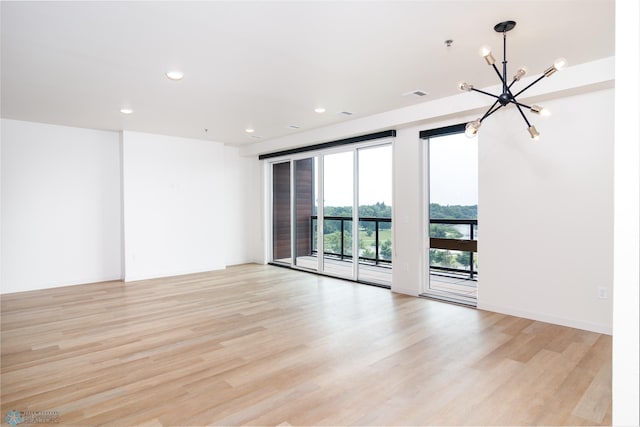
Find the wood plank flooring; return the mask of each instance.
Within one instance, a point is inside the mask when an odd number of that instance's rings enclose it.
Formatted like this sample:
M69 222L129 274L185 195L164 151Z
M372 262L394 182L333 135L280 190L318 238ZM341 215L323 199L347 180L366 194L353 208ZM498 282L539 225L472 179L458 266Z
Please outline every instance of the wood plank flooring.
M165 426L174 425L609 425L611 421L611 337L589 332L397 294L387 290L271 266L242 265L223 271L127 283L109 282L2 295L1 417L9 411L57 411L61 425Z

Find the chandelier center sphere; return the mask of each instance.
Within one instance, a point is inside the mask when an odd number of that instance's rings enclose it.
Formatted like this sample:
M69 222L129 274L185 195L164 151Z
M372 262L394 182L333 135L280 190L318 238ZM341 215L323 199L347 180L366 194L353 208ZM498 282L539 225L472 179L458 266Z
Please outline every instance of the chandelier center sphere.
M503 106L505 106L509 103L514 99L510 94L505 92L506 93L502 93L498 98L499 103Z

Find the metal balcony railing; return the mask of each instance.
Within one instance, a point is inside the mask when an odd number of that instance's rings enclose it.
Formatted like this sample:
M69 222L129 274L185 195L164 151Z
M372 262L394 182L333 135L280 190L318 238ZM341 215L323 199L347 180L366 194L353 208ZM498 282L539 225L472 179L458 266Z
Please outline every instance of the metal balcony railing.
M432 259L430 259L430 268L436 270L448 272L463 273L468 274L471 279L479 273L474 267L475 262L474 257L477 252L477 241L476 232L478 223L477 219L430 219L430 225L438 224L449 225L469 225L468 234L462 238L436 237L430 236L430 249L451 250L464 252L469 254L469 258L468 269L464 269L444 266L434 264Z
M461 238L439 237L430 237L430 249L448 251L453 250L468 253L469 260L468 268L459 268L434 264L432 259L430 268L445 272L468 274L472 279L479 273L475 267L475 254L477 250L477 242L476 238L478 221L474 219L431 219L429 224L437 224L458 226L462 225L469 226L469 232ZM375 239L373 245L375 253L373 257L360 254L359 260L373 265L390 267L392 263L391 256L385 256L381 252L381 244L380 231L384 229L391 229L392 218L360 217L359 222L360 230L370 230ZM339 222L339 226L333 226L331 234L339 231L339 239L338 248L331 250L325 247L324 252L325 256L343 260L353 260L352 243L347 241L349 236L353 237L353 218L340 216L324 216L325 224L329 221ZM311 220L311 231L313 238L312 253L317 256L317 215L312 215ZM357 232L357 238L361 237Z
M391 257L385 257L381 252L380 230L385 229L391 229L391 218L361 217L359 219L361 229L367 230L373 224L372 236L374 236L374 256L359 255L359 260L375 265L386 266L391 266ZM325 225L327 221L339 221L340 238L339 239L339 250L335 251L324 249L324 255L334 257L343 260L353 258L351 244L345 244L347 233L353 237L353 217L331 216L324 216ZM314 237L313 242L313 253L317 255L317 240L316 236L317 224L317 215L312 215L311 220L312 233Z

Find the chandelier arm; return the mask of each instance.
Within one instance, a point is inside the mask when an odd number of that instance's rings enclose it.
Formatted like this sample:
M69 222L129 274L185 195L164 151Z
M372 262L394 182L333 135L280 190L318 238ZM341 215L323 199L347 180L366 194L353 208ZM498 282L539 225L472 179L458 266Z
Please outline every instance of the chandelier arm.
M494 98L499 98L499 96L497 95L492 94L488 92L474 88L472 88L471 91L473 91L481 93Z
M515 99L510 102L518 106L531 110L531 106L530 106L519 102L515 100Z
M537 83L545 77L545 75L543 74L534 81L528 85L524 88L514 95L514 98L518 96L531 87Z
M495 63L491 65L495 71L500 79L502 85L503 91L504 93L504 89L506 88L506 83L505 79L496 66Z
M505 86L506 91L510 97L509 102L514 104L517 108L528 127L530 129L531 125L527 118L522 110L521 105L525 107L530 109L531 108L523 104L521 104L516 100L516 96L515 96L511 93L510 88ZM520 93L523 91L519 92Z
M519 103L515 102L514 103L516 106L522 117L527 125L527 127L531 127L531 126L530 122L529 122L521 108Z
M504 106L498 104L497 108L495 108L498 103L498 101L496 101L487 111L482 117L480 120L480 122L481 122Z

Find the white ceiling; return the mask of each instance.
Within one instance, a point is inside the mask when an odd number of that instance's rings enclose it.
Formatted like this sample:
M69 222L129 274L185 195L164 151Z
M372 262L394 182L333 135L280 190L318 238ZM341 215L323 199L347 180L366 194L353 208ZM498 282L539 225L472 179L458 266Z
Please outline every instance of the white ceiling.
M108 130L128 130L214 140L233 145L247 144L456 94L458 81L466 80L481 88L498 83L497 76L477 53L480 45L491 44L499 62L502 58L502 35L492 30L495 24L508 19L518 22L507 38L509 73L526 64L532 74L539 74L561 55L572 65L614 55L614 0L390 1L328 1L104 2L1 2L1 113L6 118ZM169 81L164 72L178 68L186 74L182 81ZM422 98L401 95L417 89L430 93ZM134 109L130 116L118 112L124 106ZM323 115L313 112L318 105L327 109ZM446 48L445 39L453 39L452 47ZM244 131L249 127L256 129L252 136ZM288 129L288 125L299 125L301 130ZM354 112L352 116L341 115L342 111Z

